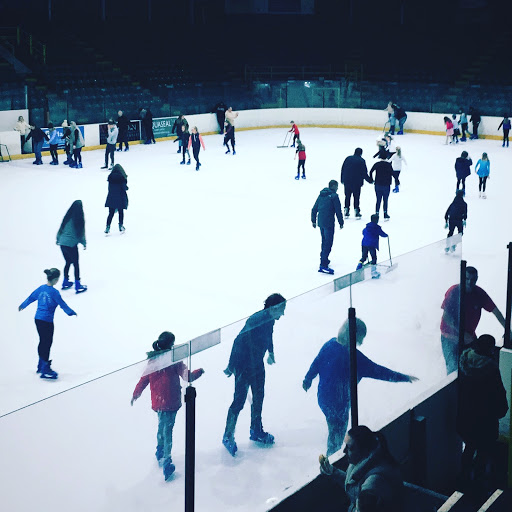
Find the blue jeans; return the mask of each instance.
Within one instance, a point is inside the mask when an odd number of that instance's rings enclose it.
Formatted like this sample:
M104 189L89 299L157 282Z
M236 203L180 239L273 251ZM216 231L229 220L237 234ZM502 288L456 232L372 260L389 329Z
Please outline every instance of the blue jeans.
M395 131L396 119L394 115L390 115L389 117L390 127L390 133L393 134L394 134Z
M320 227L321 239L322 240L321 245L320 262L320 266L324 267L328 267L330 262L329 257L332 248L334 235L334 228L326 228Z
M381 202L383 200L383 205L384 213L387 213L388 207L388 199L390 192L390 185L385 186L383 185L375 185L376 199L376 213L379 213Z
M157 447L157 452L163 453L163 458L171 460L172 442L172 435L177 411L157 411L158 417Z
M33 142L33 149L35 154L36 162L41 162L42 160L42 153L41 155L43 145L43 141L38 141L40 142Z
M441 340L443 355L444 355L447 372L447 376L458 369L458 342L454 340L445 337L441 334Z
M407 115L406 115L398 120L399 124L399 131L402 132L403 132L403 127L407 119Z

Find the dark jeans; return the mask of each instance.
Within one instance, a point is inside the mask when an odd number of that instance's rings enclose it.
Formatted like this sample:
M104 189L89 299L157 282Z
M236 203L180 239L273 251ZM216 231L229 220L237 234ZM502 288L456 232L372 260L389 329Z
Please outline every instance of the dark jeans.
M345 208L350 208L351 197L353 194L354 202L354 207L357 211L359 208L359 203L360 199L361 187L344 184L345 196Z
M392 173L393 178L394 178L395 185L397 188L400 184L399 177L401 171L397 170L393 170Z
M300 169L302 166L302 174L305 175L305 160L299 160L298 163L297 171L297 175L300 175Z
M458 367L458 341L449 339L441 335L441 340L443 355L445 359L447 374L448 375L455 371L457 371Z
M503 146L505 146L505 142L508 148L509 142L509 131L508 129L504 129L503 132Z
M479 177L479 191L481 191L485 192L486 188L486 183L488 176L483 176L485 177Z
M23 154L25 153L24 149L26 137L25 135L20 135L21 139L21 153Z
M181 146L182 148L182 153L183 155L182 162L185 162L185 153L188 157L188 160L190 160L190 154L188 149L189 148L185 146Z
M459 186L462 182L462 189L465 190L465 179L467 178L457 178L457 187L456 185L457 191L459 188Z
M238 415L243 408L246 400L249 388L250 386L252 393L251 416L251 429L256 430L262 430L262 407L264 396L265 370L253 372L245 372L235 373L235 389L233 401L229 408L225 436L233 437Z
M229 150L229 147L228 142L232 141L231 142L232 149L234 152L235 148L235 130L234 125L226 134L224 138L224 146L225 144Z
M480 123L478 122L474 122L472 123L473 127L473 138L478 138L478 128Z
M105 153L105 166L108 166L108 162L109 156L110 156L112 167L114 164L114 154L116 149L116 145L107 143Z
M58 146L57 144L51 144L50 147L50 152L53 161L58 162L58 154L57 150Z
M343 444L348 425L349 415L349 404L340 407L339 416L334 417L330 416L326 416L328 431L327 450L326 455L329 456L340 450Z
M299 135L295 133L294 132L292 145L295 145L296 140L299 139Z
M118 211L119 223L121 225L123 225L124 215L124 210L122 209L109 208L109 213L107 219L107 226L110 226L116 210Z
M72 161L72 157L71 153L70 146L69 144L65 144L65 152L67 156L66 162L71 163Z
M328 267L330 262L329 257L332 248L333 242L334 232L334 228L326 228L320 227L321 239L320 266L324 267Z
M216 114L218 123L219 125L219 129L221 134L224 133L225 115L225 114L223 111L222 113L218 113Z
M361 260L361 263L367 262L366 261L368 257L368 252L371 256L371 264L374 265L377 263L377 258L376 247L362 246L362 256L360 262Z
M128 140L128 133L123 132L119 132L118 138L117 142L119 143L119 150L123 149L122 148L123 143L125 144L125 148L127 148L129 147Z
M398 120L399 124L399 131L402 132L403 132L403 127L407 119L407 115L406 115Z
M466 140L466 133L470 134L469 133L468 128L468 123L461 123L461 126L462 140Z
M73 151L73 155L75 162L75 164L82 163L82 161L81 152L82 148L75 148Z
M45 361L49 361L49 357L51 346L53 341L54 327L54 323L41 320L35 319L36 326L39 336L40 341L38 347L38 353L40 358Z
M390 192L390 185L375 185L376 199L376 213L379 213L381 202L383 200L383 205L384 213L387 213L388 207L388 199Z
M42 160L42 153L41 155L43 145L43 141L38 141L40 142L33 142L33 148L35 155L36 160L37 162L41 162Z
M451 237L454 233L456 227L459 233L463 234L463 223L462 219L452 220L451 218L449 221L449 231L447 237L447 238Z
M200 149L199 147L197 148L193 148L193 156L197 164L199 164L199 155Z
M65 280L68 280L69 276L69 271L72 263L74 267L74 271L75 281L80 281L79 261L78 246L70 247L61 245L61 250L65 260L64 275Z

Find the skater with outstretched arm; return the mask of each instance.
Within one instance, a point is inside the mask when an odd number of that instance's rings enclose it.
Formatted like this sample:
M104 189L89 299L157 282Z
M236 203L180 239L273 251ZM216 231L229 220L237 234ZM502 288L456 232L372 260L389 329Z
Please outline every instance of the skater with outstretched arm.
M37 370L41 378L52 379L58 379L58 373L51 369L50 350L53 342L54 326L53 322L55 310L59 305L68 316L78 315L64 301L59 293L54 287L58 282L60 275L60 271L55 268L43 270L47 277L47 283L39 287L31 293L29 297L19 306L18 310L22 312L28 305L37 300L38 304L35 316L35 322L39 337L38 353L39 359Z
M192 147L193 156L196 162L196 171L198 171L201 165L199 161L199 154L201 147L204 151L206 150L204 142L202 137L198 131L197 127L194 126L190 135L188 146L189 148Z
M105 233L107 235L110 231L110 226L116 211L118 212L119 222L119 230L122 234L125 230L124 223L124 210L128 208L128 201L127 192L128 188L127 183L127 175L123 168L120 164L115 164L107 179L108 183L108 193L105 204L105 207L109 208L109 213L107 219Z
M302 387L307 392L311 386L313 380L319 375L318 394L318 404L326 418L329 433L327 444L327 457L341 449L347 428L350 408L349 329L349 323L347 319L339 330L337 337L331 339L323 345L308 371L303 381ZM415 377L397 372L375 363L357 349L357 381L360 382L364 377L391 382L413 382L419 380ZM356 317L356 342L358 346L362 345L367 333L366 323Z
M263 309L248 318L243 328L234 341L228 365L224 372L228 377L235 375L235 388L233 401L229 408L222 443L233 457L237 450L234 434L239 413L243 409L250 387L252 392L250 440L266 444L274 444L274 436L263 430L262 419L262 408L264 396L265 371L264 362L264 356L268 352L267 363L270 365L275 363L273 343L273 330L275 321L280 319L284 314L286 301L282 295L275 293L266 298Z
M181 387L180 378L186 382L193 382L203 375L205 371L201 368L193 371L188 370L184 362L180 361L142 376L134 390L131 402L131 406L139 398L146 387L150 385L152 408L158 415L157 445L155 455L160 467L162 467L165 480L168 481L176 469L171 456L173 429L177 413L181 406ZM157 341L152 344L153 350L147 353L148 360L155 359L173 348L175 340L174 333L166 331L160 334Z

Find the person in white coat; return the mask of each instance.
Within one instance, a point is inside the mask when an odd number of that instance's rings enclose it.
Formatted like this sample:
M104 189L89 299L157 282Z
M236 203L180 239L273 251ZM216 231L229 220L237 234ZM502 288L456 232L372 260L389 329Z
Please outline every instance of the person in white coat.
M15 126L14 130L19 132L20 134L21 150L21 154L25 154L24 148L26 139L26 135L30 132L30 125L24 120L23 116L19 116Z
M402 164L408 165L406 159L403 157L401 149L399 146L396 146L396 152L391 156L390 161L392 165L393 169L392 174L395 184L395 188L391 191L398 194L399 188L400 183L399 176L402 169Z

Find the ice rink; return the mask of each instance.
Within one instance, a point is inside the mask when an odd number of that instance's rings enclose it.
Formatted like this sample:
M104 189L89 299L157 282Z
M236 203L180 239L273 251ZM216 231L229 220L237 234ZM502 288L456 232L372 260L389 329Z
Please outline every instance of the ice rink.
M302 379L322 344L335 335L349 308L348 290L329 295L311 293L291 301L274 331L276 365L268 367L263 415L264 428L276 436L276 445L262 450L248 440L249 405L241 412L237 430L238 455L233 459L221 444L226 413L232 398L233 380L223 376L233 341L245 317L262 308L265 297L276 291L291 299L353 271L361 255L361 232L376 207L373 186L365 183L361 196L362 222L349 217L343 230L336 230L331 261L335 276L319 274L320 233L310 225L310 212L320 190L339 177L342 160L360 146L370 170L379 131L301 127L301 138L307 149L306 180L295 181L294 149L279 149L285 129L237 131L237 155L225 155L221 135L204 136L206 151L200 153L202 169L180 164L177 145L168 140L151 146L132 145L129 152L116 152L115 157L128 174L129 207L125 214L126 234L119 234L115 217L111 236L104 236L108 172L102 170L104 150L83 152L83 170L62 166L35 166L27 159L0 164L0 202L2 285L0 312L3 330L0 366L0 416L55 394L63 393L0 419L0 469L4 479L0 508L16 511L38 510L43 493L52 511L179 510L184 500L184 408L178 414L174 435L173 459L177 469L174 479L166 484L154 457L157 416L151 409L149 388L132 409L129 398L146 364L135 365L84 386L79 385L142 360L161 331L172 330L179 344L224 325L221 344L192 358L192 369L203 367L207 373L197 382L196 510L265 510L268 499L277 498L318 472L318 453L325 453L327 430L316 400L317 379L307 394L301 388ZM402 169L400 192L390 196L390 222L380 222L389 239L393 256L417 251L395 259L399 266L392 272L352 287L354 306L370 330L362 351L377 362L420 378L416 384L360 383L361 421L377 429L387 415L411 402L445 377L439 338L440 306L445 289L457 282L460 251L447 257L438 241L445 237L444 215L455 194L455 159L466 149L475 163L486 151L492 166L486 199L478 198L478 179L474 172L467 180L468 221L462 244L462 257L479 270L479 282L505 314L507 245L512 237L509 193L512 185L509 150L494 140L480 140L445 146L444 137L408 134L395 138L408 164ZM34 323L35 303L20 313L17 306L45 280L43 269L65 265L55 237L65 212L75 199L83 200L86 224L87 251L80 250L81 277L89 291L76 296L72 289L60 293L78 317L57 311L51 359L60 379L52 383L37 377L37 335ZM501 340L502 330L495 317L484 312L477 334L488 332ZM389 258L386 240L381 242L380 262Z

